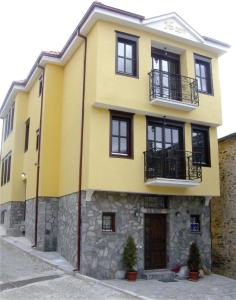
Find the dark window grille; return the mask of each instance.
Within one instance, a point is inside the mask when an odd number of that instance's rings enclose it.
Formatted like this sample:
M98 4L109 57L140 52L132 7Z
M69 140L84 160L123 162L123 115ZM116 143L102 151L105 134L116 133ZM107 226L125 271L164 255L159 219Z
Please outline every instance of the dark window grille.
M7 115L4 120L4 132L3 137L5 141L6 139L9 135L13 129L14 123L14 115L15 105L13 104L10 109Z
M102 231L113 232L115 232L115 213L103 213L102 216Z
M40 133L39 128L36 132L36 152L39 148L40 136L39 131Z
M190 231L193 232L201 232L200 216L201 215L191 215L190 218Z
M168 200L166 196L145 196L144 199L144 208L149 209L167 209L168 207Z
M41 96L43 92L43 75L41 75L39 79L39 96Z

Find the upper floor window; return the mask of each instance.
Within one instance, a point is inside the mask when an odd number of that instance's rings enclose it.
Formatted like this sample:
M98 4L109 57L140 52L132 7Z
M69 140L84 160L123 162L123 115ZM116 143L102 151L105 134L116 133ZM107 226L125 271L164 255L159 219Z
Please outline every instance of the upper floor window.
M8 182L10 181L11 162L11 152L9 153L2 159L1 168L1 186L2 186Z
M210 166L210 151L209 132L209 128L207 127L192 125L192 145L193 159L193 163L201 163L202 166Z
M27 119L26 123L25 124L25 144L24 151L26 152L28 149L29 141L29 137L30 123L30 119Z
M39 96L41 96L43 92L43 76L42 74L39 78Z
M212 94L212 87L211 68L211 59L197 55L194 56L195 60L195 73L197 81L198 86L198 90L199 92L208 94Z
M110 148L110 155L113 156L128 157L128 158L132 157L132 115L130 114L118 112L111 112L111 127Z
M39 148L40 138L40 131L38 128L36 131L36 152Z
M138 37L130 35L119 33L117 32L117 42L116 48L117 46L116 57L116 73L135 77L138 76L138 72L137 53L137 43Z
M5 141L7 137L8 137L10 133L13 129L14 121L14 115L15 105L13 104L4 120L4 132L3 136Z

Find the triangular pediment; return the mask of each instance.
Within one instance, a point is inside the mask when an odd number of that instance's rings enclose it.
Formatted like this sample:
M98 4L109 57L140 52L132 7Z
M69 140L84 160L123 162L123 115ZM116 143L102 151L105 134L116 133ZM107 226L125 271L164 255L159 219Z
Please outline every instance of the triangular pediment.
M145 26L151 29L178 37L186 39L194 42L198 42L203 43L204 41L203 37L197 32L187 23L179 16L175 13L171 13L171 14L164 15L157 17L144 20L143 23Z

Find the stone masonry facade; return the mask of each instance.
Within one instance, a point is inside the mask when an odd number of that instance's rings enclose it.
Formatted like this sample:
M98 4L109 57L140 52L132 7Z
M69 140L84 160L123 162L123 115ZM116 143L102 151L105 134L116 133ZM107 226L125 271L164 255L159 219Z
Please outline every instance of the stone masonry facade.
M190 243L196 240L199 246L203 262L209 267L211 267L211 250L210 227L210 213L209 206L205 206L205 199L201 197L169 197L169 205L168 209L148 209L143 207L144 196L135 194L95 192L88 202L83 196L82 209L82 242L81 273L100 279L115 278L123 278L125 273L122 261L122 256L126 240L129 235L133 236L137 246L138 254L137 268L140 276L144 270L144 221L145 213L163 213L167 214L167 267L172 267L178 264L186 264ZM116 232L102 232L102 212L115 212ZM190 233L190 214L199 214L201 217L201 233Z
M137 252L138 256L137 267L140 277L144 270L144 224L145 214L166 214L167 226L166 236L167 242L167 267L186 264L190 243L195 240L198 243L203 261L209 267L211 267L210 211L209 206L205 206L205 197L182 197L172 196L168 197L168 206L165 208L148 208L144 206L145 195L122 193L94 191L93 193L87 192L82 192L81 211L81 260L80 270L82 274L88 275L99 279L120 278L124 278L125 274L125 269L122 261L122 257L124 246L129 235L133 236L137 246ZM39 198L38 227L38 242L37 249L45 251L57 251L71 263L75 268L77 263L77 230L78 194L74 193L60 198ZM35 199L26 200L25 236L34 244L35 218ZM110 212L115 213L115 232L107 232L102 230L102 216L103 212ZM190 232L190 214L200 215L201 221L201 229L200 233L194 233Z
M220 197L216 197L211 200L211 219L212 241L212 261L213 271L217 273L231 277L236 279L236 133L219 141L219 151L220 173L220 191L221 189Z

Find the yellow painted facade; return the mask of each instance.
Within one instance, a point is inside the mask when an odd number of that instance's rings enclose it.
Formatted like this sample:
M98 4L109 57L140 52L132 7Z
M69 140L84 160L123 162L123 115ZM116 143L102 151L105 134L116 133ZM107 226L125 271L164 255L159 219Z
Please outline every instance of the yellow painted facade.
M89 190L119 191L133 193L148 193L152 194L218 196L219 190L218 148L216 127L221 124L221 107L217 55L180 41L176 41L156 34L143 31L100 20L96 22L88 34L87 56L85 92L85 112L83 158L83 172L82 189ZM71 57L64 66L51 63L47 63L45 67L42 123L41 138L41 150L39 188L39 196L58 197L78 191L80 146L81 110L83 83L83 73L84 43L81 43ZM211 124L210 133L211 167L203 167L202 183L198 186L189 188L165 187L151 187L144 184L144 162L143 153L146 149L146 116L160 115L185 122L184 131L185 150L192 151L192 141L191 124ZM212 58L213 96L200 94L200 100L199 107L192 111L183 111L176 109L151 105L149 99L149 81L148 74L151 70L151 47L155 47L158 43L164 44L171 48L179 49L181 56L181 75L195 78L194 61L194 53ZM13 131L2 145L2 158L11 150L12 154L11 181L0 188L0 199L2 203L12 201L24 201L28 199L35 198L37 162L36 139L36 131L39 127L39 121L41 100L39 94L39 82L37 78L28 92L18 92L15 98L15 115ZM109 156L110 114L109 109L96 107L98 103L114 109L134 112L133 122L134 134L134 159L115 158ZM138 46L139 50L139 74L138 79L115 74L116 36L115 30L139 36ZM24 153L25 121L30 117L30 126L29 147L28 151ZM21 175L23 171L27 176L27 180L22 182Z

